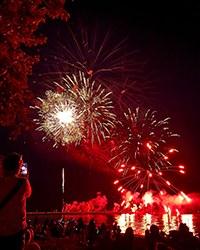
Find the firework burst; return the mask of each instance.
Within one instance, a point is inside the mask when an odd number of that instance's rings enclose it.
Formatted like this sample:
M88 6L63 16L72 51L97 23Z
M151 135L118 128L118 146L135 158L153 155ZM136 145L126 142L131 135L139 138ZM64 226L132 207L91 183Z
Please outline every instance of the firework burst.
M38 126L37 130L46 132L44 138L43 136L43 141L53 139L55 142L54 146L57 146L60 142L62 146L63 145L73 143L79 143L84 137L83 133L84 129L82 119L82 115L78 111L78 107L73 99L68 99L68 95L65 93L54 92L50 91L46 91L45 95L47 95L45 99L38 98L41 103L40 107L39 105L34 107L38 109L39 119L34 120Z
M95 137L101 145L101 139L105 140L110 134L110 130L115 127L116 121L116 116L114 112L114 107L112 101L110 97L113 92L107 92L101 85L97 84L93 81L91 82L89 78L85 78L84 73L79 72L79 77L76 77L74 74L72 79L68 76L64 78L65 82L65 87L71 91L75 92L76 98L76 102L79 108L79 111L83 117L84 126L86 134L86 138L93 144Z
M141 194L153 188L160 192L165 187L176 193L180 191L163 177L163 171L179 171L180 173L184 173L184 166L173 166L169 160L169 155L174 152L178 152L179 150L167 148L166 141L169 137L178 136L178 135L171 132L169 128L169 118L162 120L157 120L155 111L148 110L142 114L138 107L134 113L129 108L128 113L125 113L125 121L122 126L123 130L119 137L121 137L121 140L118 145L113 150L114 156L108 161L113 163L118 172L122 174L122 179L114 181L114 184L120 184L117 191L123 192L128 188L133 192L139 191Z
M80 72L78 76L73 75L72 77L66 76L64 79L64 85L54 82L57 87L57 92L49 91L46 92L46 99L37 98L41 101L41 107L35 107L39 109L39 115L40 119L35 120L37 124L39 124L38 130L43 131L46 133L44 140L52 138L56 144L60 141L62 145L74 143L78 144L82 139L86 139L93 145L95 138L100 145L102 140L106 140L109 136L111 129L115 127L116 121L116 116L114 113L114 108L110 97L112 93L105 90L101 85L95 84L95 80L91 82L88 78L85 78L84 73Z

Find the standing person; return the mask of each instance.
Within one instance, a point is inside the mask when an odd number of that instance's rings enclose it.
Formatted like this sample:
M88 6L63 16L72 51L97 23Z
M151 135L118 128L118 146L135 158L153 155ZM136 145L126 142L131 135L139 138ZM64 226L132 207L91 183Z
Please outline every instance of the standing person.
M26 198L30 197L32 191L31 186L28 179L24 175L23 178L20 174L21 168L23 163L22 156L16 153L11 153L5 160L3 166L4 175L0 178L0 250L8 249L12 249L19 250L24 249L25 239L26 217Z
M156 243L166 243L166 241L164 237L159 233L159 229L158 226L154 225L151 225L150 228L150 233L148 229L145 231L145 239L148 249L149 250L155 250L156 248Z

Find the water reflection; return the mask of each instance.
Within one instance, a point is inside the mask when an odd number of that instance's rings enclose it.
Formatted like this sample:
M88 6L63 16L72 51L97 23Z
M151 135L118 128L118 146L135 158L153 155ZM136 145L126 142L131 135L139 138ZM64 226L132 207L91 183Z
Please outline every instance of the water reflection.
M178 229L180 222L181 224L180 218L176 216L172 216L167 214L163 214L162 217L163 221L163 225L162 232L163 230L166 234L170 233L168 232L172 230L176 230Z
M134 227L132 226L137 224L137 222L135 220L135 214L123 214L115 216L115 222L117 222L120 227L122 233L124 233L127 227Z
M169 231L174 230L178 230L179 226L181 222L186 224L189 228L190 232L193 232L194 234L198 233L199 229L197 225L195 227L193 223L194 219L192 214L177 216L172 216L167 214L159 215L143 214L145 215L133 214L120 214L122 215L117 215L113 218L118 224L120 226L122 233L124 233L127 227L131 227L134 229L134 233L144 235L146 229L149 229L151 224L154 224L158 226L160 230L161 230L167 234L169 234Z
M193 232L194 234L195 230L194 232L193 219L193 214L184 214L186 215L181 215L182 222L186 224L189 228L189 231Z
M121 229L121 232L124 233L127 227L131 227L134 229L134 233L137 234L144 234L146 229L148 228L149 229L152 222L152 215L150 214L141 215L139 214L122 214L120 215L116 215L114 219L115 219L116 223L117 222Z

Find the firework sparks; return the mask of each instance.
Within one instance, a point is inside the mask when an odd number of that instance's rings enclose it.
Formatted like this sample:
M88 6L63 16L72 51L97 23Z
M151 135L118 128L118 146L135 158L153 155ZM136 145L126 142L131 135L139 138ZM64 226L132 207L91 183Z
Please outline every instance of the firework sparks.
M48 91L45 93L46 97L45 99L38 98L42 105L34 107L38 109L39 119L34 120L39 126L37 130L46 132L43 138L43 142L45 140L53 139L55 142L54 146L57 146L59 142L62 145L73 143L77 143L81 141L84 136L83 133L84 130L82 122L82 115L78 112L78 108L76 104L72 99L68 100L68 96L64 93L52 92L53 91Z
M125 123L121 138L122 138L118 146L113 149L114 156L108 161L114 164L115 167L122 176L120 180L118 180L121 188L120 190L129 188L133 192L138 192L143 193L151 189L155 189L159 192L164 186L176 194L179 190L163 177L163 171L177 171L184 174L184 166L173 166L169 160L169 155L174 152L179 152L175 149L168 149L166 146L166 139L178 135L171 132L168 126L169 118L157 121L155 111L148 110L144 113L139 112L139 108L138 107L134 113L129 109L128 113L125 113Z
M62 145L74 143L72 142L79 143L83 138L87 139L93 144L96 138L101 145L101 139L105 140L109 137L110 131L116 125L116 117L110 96L112 93L107 91L100 85L96 85L94 80L92 83L88 78L85 78L84 73L79 72L79 76L74 75L71 77L67 76L64 79L65 84L62 86L56 82L57 92L49 91L46 92L46 99L39 98L41 105L39 108L39 114L40 118L35 122L41 126L37 129L46 133L44 140L51 138L55 139L56 145L60 141Z
M72 24L66 24L65 30L62 31L56 39L51 41L50 50L44 59L44 65L45 71L40 73L40 82L43 82L52 88L52 81L62 82L66 75L78 74L79 71L83 72L86 77L102 85L106 89L113 91L113 98L120 107L121 108L131 103L134 105L140 101L144 102L144 91L149 88L148 84L150 84L141 72L145 64L144 62L138 62L134 59L137 52L128 46L128 42L126 38L114 37L115 31L103 29L95 24L85 26Z
M79 72L79 77L77 78L74 74L72 79L68 75L65 79L65 88L72 90L76 89L75 93L76 97L76 102L79 107L79 111L83 117L84 127L86 132L86 136L93 145L95 138L97 139L99 144L101 144L101 139L105 140L109 135L111 129L115 127L116 121L116 116L114 112L114 107L112 101L110 97L113 92L108 92L100 85L95 83L95 81L90 82L90 79L85 77L83 73Z

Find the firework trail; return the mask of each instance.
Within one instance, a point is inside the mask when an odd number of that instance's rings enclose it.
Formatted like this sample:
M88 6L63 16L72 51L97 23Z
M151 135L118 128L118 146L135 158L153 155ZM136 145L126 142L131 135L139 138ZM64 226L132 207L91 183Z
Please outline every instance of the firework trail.
M141 71L145 64L144 62L136 62L136 51L131 50L126 44L128 39L121 39L114 34L114 29L106 31L96 24L92 25L76 25L67 23L65 27L60 31L58 36L51 41L49 41L49 50L45 58L41 58L41 62L43 62L43 69L40 69L40 83L45 82L49 89L54 81L61 83L66 76L74 74L78 75L80 71L84 73L85 77L101 85L113 93L113 100L119 105L121 109L128 106L137 104L149 100L148 98L144 99L144 91L149 88L149 81L142 75Z
M119 185L118 190L123 193L126 189L130 189L133 193L139 191L141 194L151 189L156 189L159 193L164 187L169 190L170 189L172 193L176 193L180 191L162 176L165 171L178 171L181 173L185 173L184 166L173 166L169 160L169 155L179 150L167 148L166 140L177 135L172 133L169 128L169 118L162 120L157 120L155 111L148 110L143 113L137 107L134 113L129 108L128 113L125 113L125 121L122 125L122 132L117 132L119 140L113 150L113 157L109 160L122 176L120 180L117 180L113 183Z
M106 140L109 136L111 129L115 127L116 121L116 116L114 113L114 108L110 97L112 93L107 91L100 85L90 81L89 78L85 78L84 73L80 72L78 76L73 75L72 77L67 76L63 79L65 84L63 86L55 82L57 89L55 92L47 90L45 99L37 98L41 101L41 105L34 107L38 109L39 119L34 120L39 126L37 129L46 133L42 140L51 139L55 140L55 147L60 142L62 145L74 143L78 144L82 139L86 139L93 144L96 139L100 145L102 140Z

